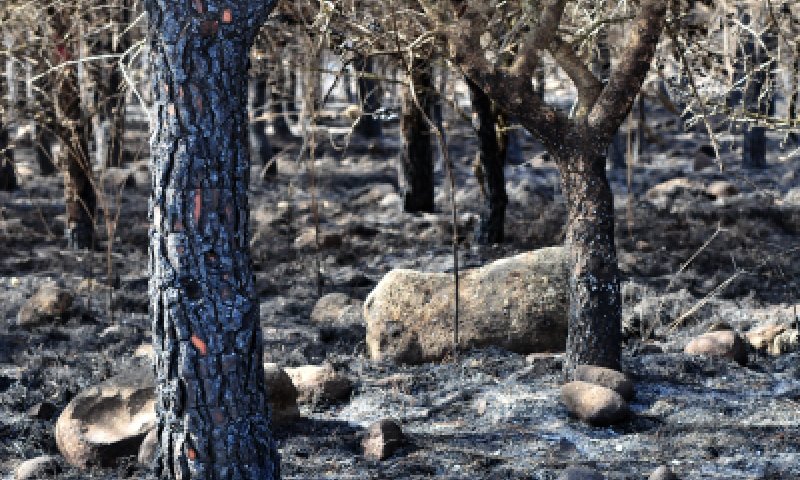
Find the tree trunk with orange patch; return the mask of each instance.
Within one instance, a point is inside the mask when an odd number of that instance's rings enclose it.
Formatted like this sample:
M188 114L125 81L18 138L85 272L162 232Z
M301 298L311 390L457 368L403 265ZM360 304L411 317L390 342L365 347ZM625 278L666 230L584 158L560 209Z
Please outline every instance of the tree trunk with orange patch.
M150 291L157 384L158 445L157 472L160 478L179 480L199 479L268 480L279 478L279 457L270 429L262 356L263 344L258 302L255 296L249 249L249 217L247 193L250 167L247 106L248 54L256 31L265 20L275 2L259 0L240 1L204 0L181 2L146 1L152 57L155 129L151 138L153 187L151 204Z

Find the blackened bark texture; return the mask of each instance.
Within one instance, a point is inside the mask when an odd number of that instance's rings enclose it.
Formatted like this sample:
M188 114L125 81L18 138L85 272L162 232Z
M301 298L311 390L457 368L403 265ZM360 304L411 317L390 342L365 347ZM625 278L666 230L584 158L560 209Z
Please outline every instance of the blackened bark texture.
M366 138L374 139L382 137L382 127L380 119L376 116L376 112L381 108L381 102L382 92L378 83L373 77L375 74L374 58L359 56L354 60L353 65L359 76L357 81L358 93L361 103L362 114L355 128L355 132Z
M273 160L273 152L266 131L265 113L268 107L268 84L266 78L252 78L249 83L250 93L250 108L249 137L252 154L264 164L264 168L263 173L265 177L271 177L277 175L277 165Z
M405 212L434 212L434 161L433 136L429 122L435 120L436 96L433 86L431 69L427 62L416 60L412 63L410 75L411 85L405 87L403 94L401 120L401 129L403 140L403 149L401 159L401 164L404 180L403 203Z
M10 135L7 127L0 122L0 190L7 191L11 191L19 188L13 163L13 151L10 147Z
M173 480L270 480L279 478L279 456L271 433L262 358L263 341L249 251L249 217L247 193L250 166L247 113L248 54L256 32L275 4L268 0L199 0L193 1L147 0L154 99L155 130L151 136L153 189L151 202L150 293L157 391L158 441L160 453L156 464L158 477Z
M507 150L508 136L506 132L497 130L497 124L500 119L500 114L494 106L491 100L476 83L468 78L466 80L470 91L473 111L478 116L478 133L480 148L479 157L484 179L477 179L485 184L482 190L487 201L488 213L483 216L477 237L478 241L482 243L500 243L504 241L504 227L505 215L508 199L505 184L504 167Z
M91 133L90 124L84 114L81 102L78 69L76 64L65 63L74 59L74 54L77 50L77 43L71 31L72 26L70 16L54 7L52 16L53 30L56 37L56 58L61 65L55 76L53 93L56 112L55 133L62 143L63 147L58 161L60 169L64 175L66 213L67 221L65 231L68 247L76 249L92 248L94 240L94 221L96 210L96 193L92 178L92 169L88 139Z
M570 299L569 326L565 363L572 367L582 364L592 364L619 370L621 354L621 302L619 286L619 276L615 245L613 195L605 173L606 157L590 150L570 152L567 158L557 158L568 208L566 240L570 253L570 266L569 295ZM586 143L586 137L578 140Z

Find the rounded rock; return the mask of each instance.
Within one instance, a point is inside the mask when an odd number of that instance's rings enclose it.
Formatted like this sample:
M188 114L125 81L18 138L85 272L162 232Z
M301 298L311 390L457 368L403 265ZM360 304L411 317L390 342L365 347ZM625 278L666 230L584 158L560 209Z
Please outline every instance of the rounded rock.
M627 404L620 394L609 388L582 381L572 381L561 387L561 398L570 413L583 421L595 426L605 426L621 422L629 418L631 413Z
M746 365L748 358L747 349L743 340L735 331L729 330L718 330L705 333L691 340L685 347L684 352L691 355L700 355L726 358L735 361L741 365Z
M626 374L612 369L593 365L579 365L575 368L573 380L583 381L609 388L621 395L624 400L629 401L633 399L635 395L634 384Z

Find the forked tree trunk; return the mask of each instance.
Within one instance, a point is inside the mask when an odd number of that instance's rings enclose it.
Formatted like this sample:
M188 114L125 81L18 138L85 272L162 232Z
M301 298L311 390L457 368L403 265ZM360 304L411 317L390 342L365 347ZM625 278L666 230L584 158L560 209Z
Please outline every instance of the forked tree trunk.
M249 250L249 217L247 193L250 165L247 118L247 87L250 48L257 30L275 3L262 0L197 0L190 2L148 0L145 4L148 15L156 129L151 138L154 189L151 203L150 292L153 339L156 358L159 459L156 466L159 477L174 480L270 480L280 478L278 452L271 435L263 365L263 341Z
M479 157L484 178L477 181L485 181L482 190L487 201L488 213L482 220L477 240L482 243L499 243L504 241L504 229L505 215L508 199L505 185L504 166L507 153L508 136L506 132L498 132L496 128L500 115L487 95L469 77L466 80L471 93L473 111L477 114L479 123L478 132L480 147Z
M382 137L382 126L380 121L375 114L381 106L381 91L378 83L374 78L370 78L375 74L374 60L370 57L365 58L360 56L354 61L354 67L359 75L357 83L359 98L361 102L362 115L355 128L356 132L366 138L374 139Z
M263 119L265 113L268 107L268 84L264 77L251 79L249 83L250 106L249 139L253 155L264 164L264 168L263 173L265 177L271 177L277 175L277 167L276 163L272 161L273 153L266 130L266 123Z
M89 123L83 114L80 91L78 70L76 65L64 63L56 74L53 92L56 111L55 131L63 146L59 160L64 177L67 224L65 230L68 246L75 249L91 248L94 240L94 219L96 211L96 194L92 179L92 171L88 139L90 132ZM70 17L62 11L58 11L53 7L54 11L52 16L54 33L58 41L56 55L58 62L67 62L72 60L77 49L76 42L69 40L74 38Z
M18 188L18 184L13 163L13 152L10 147L10 135L7 127L0 122L0 190L5 191L12 191Z
M404 88L401 119L401 128L403 140L403 150L401 160L404 182L403 203L405 212L434 212L434 156L432 132L428 120L435 120L436 97L433 86L431 69L427 62L415 60L411 67L411 79L414 89L413 94L409 87Z
M619 370L621 354L621 313L620 282L615 245L613 196L606 174L606 157L578 150L567 150L569 155L557 159L562 181L562 186L568 208L566 242L570 252L570 303L566 366L568 373L577 365L584 364L597 365ZM589 142L585 138L575 142Z

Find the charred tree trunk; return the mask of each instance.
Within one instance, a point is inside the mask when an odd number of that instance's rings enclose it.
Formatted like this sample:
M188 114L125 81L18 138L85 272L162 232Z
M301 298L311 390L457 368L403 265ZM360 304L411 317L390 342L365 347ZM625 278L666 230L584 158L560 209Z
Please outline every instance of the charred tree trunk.
M366 138L374 139L382 137L382 126L379 118L377 118L376 113L381 107L381 91L378 82L372 77L375 73L375 69L374 60L370 57L366 57L359 56L354 62L354 67L358 74L358 94L360 99L362 114L355 128L357 133Z
M151 203L150 291L153 340L156 357L158 436L160 452L156 470L160 478L187 480L212 479L270 480L280 478L278 452L271 433L263 366L263 340L249 251L249 216L247 192L250 166L247 119L247 94L249 51L256 33L275 3L263 0L170 2L147 0L156 128L151 138L154 187Z
M466 80L471 93L473 111L478 115L478 132L480 147L479 157L481 173L478 180L481 184L481 190L488 205L488 215L484 215L478 233L477 240L482 243L500 243L504 241L504 231L505 213L508 201L505 185L504 166L507 152L508 136L506 132L498 132L496 128L501 115L496 110L489 97L474 82L467 78Z
M274 133L277 138L285 141L291 139L293 136L287 121L287 110L294 111L296 108L294 99L296 86L293 72L288 75L291 81L287 82L287 77L284 73L284 69L279 59L274 70L275 74L275 80L272 85L270 91L270 109L272 116L272 124Z
M763 63L770 61L770 52L765 51L764 46L771 50L777 42L774 34L764 33L758 43L752 39L745 43L745 56L750 59L751 68L755 68L746 85L744 95L745 110L760 115L773 115L775 108L774 98L770 88L773 66L771 61L764 68ZM761 169L766 168L766 134L767 128L754 124L745 124L743 135L742 164L744 168Z
M557 160L562 180L562 186L568 208L566 242L570 252L570 277L569 291L570 303L566 366L569 371L579 364L597 365L619 370L621 354L621 310L620 283L615 244L613 195L606 174L606 158L600 154L575 149ZM578 137L578 141L588 145L590 139Z
M92 179L92 171L88 138L91 130L82 110L78 69L76 65L63 63L57 74L53 91L56 113L55 130L63 146L59 161L64 177L67 222L65 230L68 246L75 249L92 248L94 240L94 221L96 210L96 194ZM74 43L68 39L74 38L69 17L63 12L55 12L52 16L55 35L58 39L57 50L57 58L59 62L68 62L74 58Z
M435 120L436 97L433 85L431 69L427 62L416 60L412 64L410 73L414 91L409 87L405 88L403 95L401 126L403 141L403 149L401 161L404 180L403 203L405 212L434 212L434 164L433 135L429 121Z
M249 84L250 92L250 108L249 137L251 148L251 153L264 164L263 177L274 177L277 173L277 165L273 160L273 152L266 131L266 123L263 119L265 112L268 107L268 96L267 94L268 86L266 78L259 78L251 79Z
M12 191L18 188L18 183L14 166L13 150L10 145L10 136L8 128L0 122L0 190L5 191Z

